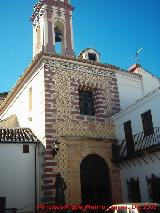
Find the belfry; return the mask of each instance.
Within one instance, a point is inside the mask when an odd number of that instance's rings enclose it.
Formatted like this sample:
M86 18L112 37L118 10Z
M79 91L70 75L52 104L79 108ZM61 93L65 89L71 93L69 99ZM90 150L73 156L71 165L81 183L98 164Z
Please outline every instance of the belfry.
M33 58L39 53L42 51L49 53L56 53L65 56L65 55L72 56L74 55L73 46L73 40L72 19L72 12L74 8L71 6L68 0L42 0L37 3L34 7L34 11L32 15L31 20L33 23Z

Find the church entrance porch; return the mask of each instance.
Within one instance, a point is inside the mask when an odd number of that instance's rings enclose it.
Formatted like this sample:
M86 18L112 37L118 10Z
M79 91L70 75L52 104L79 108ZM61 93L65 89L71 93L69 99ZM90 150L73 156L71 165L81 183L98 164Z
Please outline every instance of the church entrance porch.
M66 141L68 149L68 193L69 193L67 197L69 197L68 203L77 205L82 204L89 204L93 205L96 204L100 205L102 204L109 205L112 203L117 203L122 202L121 186L120 181L119 171L116 166L112 163L111 144L109 141L99 141L92 139L88 140L80 139L81 140L75 139L71 139Z
M108 167L107 165L103 158L102 159L99 155L93 154L91 154L84 158L81 163L80 168L81 188L81 195L82 203L83 205L87 204L98 205L104 204L105 205L110 205L111 203L111 199L110 180Z

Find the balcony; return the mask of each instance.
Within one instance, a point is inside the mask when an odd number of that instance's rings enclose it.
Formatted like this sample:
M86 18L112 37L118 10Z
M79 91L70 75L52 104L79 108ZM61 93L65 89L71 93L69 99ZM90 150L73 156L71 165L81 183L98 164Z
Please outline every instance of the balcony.
M154 133L151 134L147 136L144 135L144 132L141 132L133 136L133 140L131 141L126 141L126 139L122 140L123 141L118 141L112 144L112 152L113 162L118 162L129 159L137 157L142 155L147 152L147 153L157 151L159 148L160 150L160 129L159 127L155 127L154 129Z

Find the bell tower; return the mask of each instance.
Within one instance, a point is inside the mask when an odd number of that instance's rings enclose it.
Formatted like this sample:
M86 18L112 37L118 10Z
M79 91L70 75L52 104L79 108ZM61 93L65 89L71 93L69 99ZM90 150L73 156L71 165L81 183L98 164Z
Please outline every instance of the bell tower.
M41 0L36 4L34 5L34 9L33 13L31 17L31 20L33 24L33 58L42 51L48 53L56 53L56 54L73 56L74 55L73 46L73 41L72 18L72 12L74 8L71 5L69 0Z

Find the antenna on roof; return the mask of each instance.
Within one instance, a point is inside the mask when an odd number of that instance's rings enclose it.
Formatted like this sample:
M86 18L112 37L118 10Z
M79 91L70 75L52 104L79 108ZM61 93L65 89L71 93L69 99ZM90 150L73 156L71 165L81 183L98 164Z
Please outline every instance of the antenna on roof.
M136 64L140 64L139 54L142 50L144 48L140 48L136 53Z

